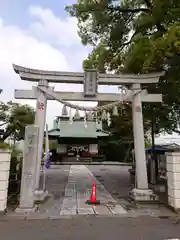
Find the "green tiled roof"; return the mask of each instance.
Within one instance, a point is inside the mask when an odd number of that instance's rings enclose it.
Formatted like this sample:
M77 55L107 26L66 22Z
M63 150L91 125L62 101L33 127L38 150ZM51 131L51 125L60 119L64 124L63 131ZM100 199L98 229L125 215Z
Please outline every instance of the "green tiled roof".
M85 121L74 121L71 125L69 121L63 120L58 124L58 128L60 129L57 129L57 127L49 131L49 136L57 136L65 138L65 137L80 138L93 138L109 136L109 134L102 131L102 127L100 123L97 130L97 128L96 123L92 121L87 122L88 127L86 128L85 129L84 122Z

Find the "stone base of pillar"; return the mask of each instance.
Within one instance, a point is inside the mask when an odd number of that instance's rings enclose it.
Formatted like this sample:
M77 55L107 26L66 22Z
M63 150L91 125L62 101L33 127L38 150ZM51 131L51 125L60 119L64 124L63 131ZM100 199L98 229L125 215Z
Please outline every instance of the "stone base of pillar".
M142 202L158 201L158 197L156 194L155 195L151 189L146 189L148 190L142 189L144 190L140 189L133 189L130 193L131 198L135 201Z
M179 213L180 211L180 199L174 198L169 196L168 199L169 206L175 211Z
M44 202L45 200L48 196L48 191L40 190L36 190L34 193L34 201L37 202Z
M27 214L32 213L37 211L38 207L36 204L33 208L22 208L20 205L19 207L15 209L15 213L20 214Z

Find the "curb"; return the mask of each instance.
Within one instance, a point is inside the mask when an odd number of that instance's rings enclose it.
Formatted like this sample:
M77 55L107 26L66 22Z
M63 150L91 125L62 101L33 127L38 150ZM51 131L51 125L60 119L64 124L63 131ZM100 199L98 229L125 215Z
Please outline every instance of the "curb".
M110 163L104 162L61 162L63 163L55 164L51 164L51 166L55 166L68 165L95 165L110 166L132 166L132 164L130 163L119 163L115 162L117 163L109 162Z

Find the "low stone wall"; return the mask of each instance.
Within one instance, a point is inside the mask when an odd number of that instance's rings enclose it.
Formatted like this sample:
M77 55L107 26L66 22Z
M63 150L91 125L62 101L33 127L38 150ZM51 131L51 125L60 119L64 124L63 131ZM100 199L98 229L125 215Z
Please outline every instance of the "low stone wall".
M170 153L166 153L167 175L168 194L168 203L171 207L177 211L179 211L180 209L180 152L174 152Z
M10 151L4 150L0 150L0 212L3 213L4 213L7 207L7 197L8 193L9 175L10 165L11 155Z

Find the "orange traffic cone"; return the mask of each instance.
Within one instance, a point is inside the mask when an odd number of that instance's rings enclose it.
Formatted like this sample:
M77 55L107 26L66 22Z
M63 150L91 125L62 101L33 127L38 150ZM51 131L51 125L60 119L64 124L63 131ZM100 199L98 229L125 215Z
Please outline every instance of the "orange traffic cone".
M100 201L96 199L96 184L94 184L96 183L92 184L92 190L91 194L90 199L85 202L88 204L96 204L94 205L100 204Z

